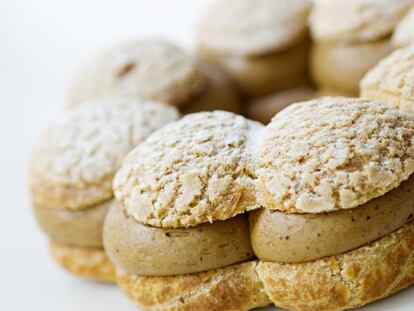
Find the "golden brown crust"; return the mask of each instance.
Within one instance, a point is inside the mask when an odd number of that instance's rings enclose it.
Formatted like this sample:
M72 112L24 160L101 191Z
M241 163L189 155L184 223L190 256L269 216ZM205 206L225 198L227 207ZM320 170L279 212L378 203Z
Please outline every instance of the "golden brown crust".
M414 224L410 223L397 231L368 245L342 255L329 257L315 261L297 264L287 264L260 262L257 268L257 272L264 285L265 290L275 305L288 309L310 311L341 310L358 307L387 296L414 283Z
M105 282L115 282L115 269L103 250L104 249L83 248L61 244L51 241L50 246L51 253L54 258L61 267L75 275L100 281Z
M263 289L263 287L257 276L255 269L258 262L255 261L245 263L231 266L224 268L193 274L164 277L146 277L127 274L121 271L117 271L117 282L133 301L140 307L146 310L199 310L217 311L234 310L241 311L264 306L271 304Z

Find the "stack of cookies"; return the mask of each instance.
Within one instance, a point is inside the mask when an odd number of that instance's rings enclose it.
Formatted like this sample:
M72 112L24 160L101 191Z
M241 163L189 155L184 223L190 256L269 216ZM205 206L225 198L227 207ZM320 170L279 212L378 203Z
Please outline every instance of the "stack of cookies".
M129 297L141 308L148 310L246 310L271 304L293 310L342 310L357 307L389 295L414 283L414 235L412 194L414 190L414 116L384 104L365 99L349 99L338 97L327 98L294 104L277 115L266 127L237 115L219 111L189 115L156 131L129 154L116 174L113 186L116 200L107 216L104 226L104 244L106 252L116 268L117 282Z
M392 51L391 36L396 26L414 3L412 0L339 0L334 1L328 0L317 0L310 16L310 26L312 37L315 42L312 52L311 63L311 70L312 76L322 95L333 95L356 96L359 90L359 82L367 71Z
M308 86L302 86L308 82L307 68L310 43L308 36L307 19L311 6L311 0L265 0L255 1L243 0L221 1L217 0L212 2L201 19L197 33L198 43L198 51L203 59L207 59L221 67L231 78L244 98L246 103L245 111L247 116L263 122L267 123L274 114L293 101L309 98L314 94ZM285 95L279 96L274 96L281 91Z
M192 55L168 40L139 39L121 43L86 61L74 76L66 94L64 116L44 130L35 144L30 163L30 181L34 214L50 242L50 250L57 263L72 274L104 282L116 282L138 307L147 310L249 310L270 305L300 311L325 311L355 308L390 295L414 283L414 73L413 0L237 0L221 1L213 0L197 28L197 54ZM311 58L312 75L320 92L362 97L326 97L315 99L315 90L306 72L311 42L307 28L308 20L314 42Z
M39 224L49 237L51 252L58 263L70 272L81 276L104 281L114 282L114 269L103 251L102 229L105 216L113 200L112 180L125 155L155 130L172 121L178 119L179 115L175 108L161 103L123 98L108 98L88 102L74 109L44 130L35 145L30 165L30 182L34 211Z

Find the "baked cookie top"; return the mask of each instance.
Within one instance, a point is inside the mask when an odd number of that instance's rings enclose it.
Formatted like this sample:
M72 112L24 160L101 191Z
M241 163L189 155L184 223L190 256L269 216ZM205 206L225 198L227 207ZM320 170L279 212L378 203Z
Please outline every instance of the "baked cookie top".
M196 60L177 46L167 41L145 39L120 43L89 60L76 74L67 92L66 106L70 107L77 105L86 100L109 96L124 96L161 101L177 106L181 106L188 100L200 92L204 86L204 78L198 67Z
M30 184L35 203L44 207L64 208L73 210L85 208L113 197L112 186L113 175L119 167L124 156L156 129L171 121L178 119L179 114L174 107L159 103L138 101L125 98L113 98L88 103L73 110L43 131L35 145L32 155L30 169Z
M261 124L229 112L217 111L191 114L176 122L170 124L152 134L126 157L114 180L114 191L116 199L120 202L127 214L138 222L148 225L167 228L188 227L217 220L224 220L239 214L259 207L256 201L254 167L253 155L257 147L256 143L263 127Z
M414 44L413 44L405 48L394 51L392 54L382 60L371 70L365 76L360 83L360 92L362 97L370 98L376 100L382 101L391 105L397 108L411 112L414 112Z
M211 2L206 11L199 24L198 31L198 40L201 47L225 53L248 55L254 55L283 50L294 44L306 35L307 23L307 18L311 5L311 1L307 0L259 0L255 1L247 0L230 0L224 1L216 0Z
M414 2L413 0L316 0L314 7L310 15L309 21L312 35L315 40L321 42L361 42L377 40L391 34L396 26L404 16Z
M266 208L298 213L319 213L356 207L391 190L407 179L414 170L414 116L386 105L368 100L336 97L325 97L325 98L294 104L275 116L269 125L265 128L260 146L258 176L258 200Z

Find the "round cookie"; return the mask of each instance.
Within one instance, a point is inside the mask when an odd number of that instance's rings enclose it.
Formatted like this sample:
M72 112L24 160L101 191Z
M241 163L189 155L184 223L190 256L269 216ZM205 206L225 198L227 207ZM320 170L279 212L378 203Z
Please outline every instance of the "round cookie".
M320 43L313 46L311 56L311 72L315 83L324 88L328 88L341 91L345 94L351 94L355 96L359 93L359 82L370 69L375 66L378 62L392 51L390 41L387 37L386 39L370 42L355 44L328 44Z
M306 310L317 311L340 310L355 308L385 297L398 291L408 286L414 282L414 225L410 223L397 231L370 244L344 254L325 258L309 262L288 264L282 263L259 262L256 270L266 293L277 307L293 310Z
M364 97L380 101L409 112L414 112L414 44L405 48L397 50L383 60L369 72L366 75L360 83L360 93L362 97Z
M263 209L255 211L249 215L251 240L254 251L258 258L263 261L278 262L306 262L337 254L341 254L365 245L389 234L404 226L408 222L414 219L414 205L412 201L412 194L414 190L414 176L410 176L408 180L403 182L400 186L382 196L378 197L352 209L320 214L289 214L275 210Z
M309 18L310 27L314 40L318 42L345 42L349 43L374 41L385 37L391 34L395 27L408 11L410 6L414 4L414 0L337 0L333 1L329 0L317 0L315 3Z
M66 107L72 107L78 105L88 100L110 96L124 96L161 101L176 106L181 106L198 93L204 88L204 78L199 69L197 61L177 46L167 41L146 39L124 42L107 50L91 59L76 73L66 95Z
M392 42L394 46L400 48L414 43L414 7L413 7L396 28L392 37Z
M140 224L126 216L120 206L114 205L106 217L104 229L104 239L105 249L109 257L116 267L134 275L163 276L187 274L225 267L234 264L254 259L254 256L250 241L248 221L246 215L239 215L224 221L217 221L189 228L167 229L148 226Z
M228 112L216 111L188 115L182 119L166 126L154 133L127 156L115 177L113 186L116 199L123 207L126 214L142 224L166 228L188 227L218 220L225 220L238 214L260 207L256 201L254 167L253 155L256 151L258 138L261 133L263 126L258 123Z
M318 213L353 208L386 193L396 187L414 172L414 116L383 104L364 99L350 99L338 97L323 98L291 105L273 118L272 122L266 127L261 138L260 149L258 159L259 165L257 173L258 178L257 189L259 202L266 208L298 213Z
M77 210L86 208L109 199L113 196L112 189L112 179L124 156L156 129L178 118L178 114L175 108L160 103L146 102L124 98L112 98L89 103L73 110L43 132L38 141L32 154L30 183L34 201L38 205L46 208L62 208L70 210Z
M257 261L252 261L219 269L198 273L165 277L157 277L139 276L133 275L117 270L117 283L130 298L141 308L148 310L162 310L166 311L181 310L234 310L245 311L269 305L270 301L263 289L263 286L257 275L255 270L257 265Z
M113 282L115 279L115 269L105 253L103 249L85 248L70 246L53 242L51 242L50 247L51 253L53 257L60 266L71 273L81 277L88 278L105 282Z
M310 87L306 85L299 86L282 91L274 93L265 97L250 101L246 103L245 112L246 117L261 122L265 124L269 123L272 118L279 112L291 104L297 102L311 99L311 98L315 97L315 91Z
M236 113L240 113L241 109L240 101L232 83L222 69L213 63L204 61L201 65L202 72L206 78L206 87L200 94L179 110L185 114L193 113L195 112L221 110L228 111Z
M221 1L217 0L211 2L200 22L198 29L198 43L200 47L204 47L210 50L215 50L226 54L247 55L257 55L284 50L288 47L297 43L305 36L307 28L306 22L308 13L311 6L311 1L307 0L292 0L288 1L280 0L260 0L256 1L244 0L233 0Z

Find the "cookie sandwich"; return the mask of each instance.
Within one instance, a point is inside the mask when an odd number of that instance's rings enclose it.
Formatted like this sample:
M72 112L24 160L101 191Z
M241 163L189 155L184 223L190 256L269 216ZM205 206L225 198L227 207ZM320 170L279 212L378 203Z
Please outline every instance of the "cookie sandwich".
M307 18L311 5L311 1L305 0L262 0L258 1L240 0L220 1L216 0L209 3L199 23L197 31L197 43L200 56L217 64L229 75L244 96L249 97L260 97L301 84L307 80L307 64L309 45L307 26Z
M263 128L260 124L229 112L217 111L191 114L178 121L168 125L154 133L127 155L121 167L116 174L113 185L117 205L109 212L104 224L104 245L109 257L116 267L118 284L139 307L149 310L246 310L270 304L255 271L257 263L251 246L246 212L258 208L256 199L253 155L256 151L256 142Z
M365 99L349 99L338 97L327 97L306 102L294 104L274 117L263 133L260 143L258 159L257 181L258 201L263 207L249 215L252 247L259 260L256 270L266 293L276 306L292 310L341 310L355 308L390 295L414 283L414 205L413 201L414 185L414 116L384 104Z
M359 82L368 70L377 64L379 60L388 55L393 50L390 38L393 33L394 29L407 12L414 1L410 0L339 0L335 1L327 0L317 0L310 15L309 22L312 37L315 43L312 49L311 60L311 74L319 88L341 91L344 95L356 96L359 91Z
M156 39L139 39L122 42L107 49L84 63L75 74L66 93L66 104L68 108L76 106L88 100L111 96L127 96L133 98L160 101L177 107L184 111L202 111L210 109L222 109L236 112L240 110L238 97L226 75L212 64L205 64L183 50L178 46L166 40Z
M391 105L394 107L410 112L414 112L414 43L404 48L397 50L382 61L370 71L366 75L361 82L360 87L361 91L360 92L361 96L364 97L380 101Z
M165 124L178 119L179 115L176 108L161 103L123 98L110 98L90 102L73 109L43 131L35 145L30 162L30 186L33 199L34 213L40 226L50 239L50 250L55 260L65 269L77 275L103 281L114 281L114 268L103 251L102 230L105 216L113 200L112 179L124 156L151 133Z

